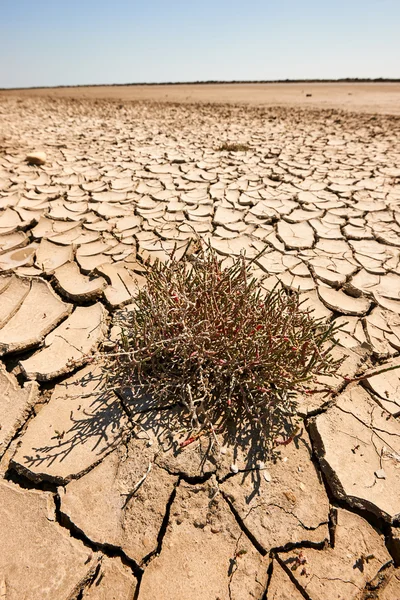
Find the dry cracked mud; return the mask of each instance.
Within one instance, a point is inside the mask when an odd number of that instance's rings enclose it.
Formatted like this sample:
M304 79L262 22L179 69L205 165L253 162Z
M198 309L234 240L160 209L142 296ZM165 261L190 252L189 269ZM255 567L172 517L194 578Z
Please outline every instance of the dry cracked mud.
M0 318L0 600L138 600L196 598L203 600L392 600L400 597L400 368L400 210L400 117L314 109L121 101L0 94ZM92 360L99 349L111 347L120 329L123 310L131 310L138 290L145 284L143 261L167 260L172 252L179 258L192 251L199 239L207 240L226 263L244 252L265 291L278 284L300 293L304 309L340 324L335 352L345 359L335 378L321 378L308 395L299 398L299 430L293 441L264 463L258 462L251 435L230 442L219 434L212 448L205 436L182 448L183 433L176 430L177 407L160 410L150 398L116 393L106 383L102 364ZM224 149L228 143L241 145L237 151Z

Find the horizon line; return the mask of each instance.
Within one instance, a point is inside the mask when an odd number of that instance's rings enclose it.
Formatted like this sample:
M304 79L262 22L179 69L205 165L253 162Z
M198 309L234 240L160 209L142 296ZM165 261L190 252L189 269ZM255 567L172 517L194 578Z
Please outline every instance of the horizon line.
M113 83L109 84L104 83L92 84L39 85L38 86L16 87L0 87L0 91L28 90L41 89L79 88L84 87L114 87L147 86L188 85L207 85L252 84L301 83L396 83L400 83L400 78L386 78L382 77L376 78L362 78L346 77L348 78L324 79L316 78L294 79L249 80L208 80L186 81L154 82Z

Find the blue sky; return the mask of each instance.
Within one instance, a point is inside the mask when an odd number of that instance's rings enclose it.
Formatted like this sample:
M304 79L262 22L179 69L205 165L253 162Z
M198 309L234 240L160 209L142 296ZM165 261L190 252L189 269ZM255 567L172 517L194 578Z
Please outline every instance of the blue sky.
M172 81L279 79L362 77L400 77L400 0L149 0L141 2L129 0L0 0L0 87L26 87L30 86Z

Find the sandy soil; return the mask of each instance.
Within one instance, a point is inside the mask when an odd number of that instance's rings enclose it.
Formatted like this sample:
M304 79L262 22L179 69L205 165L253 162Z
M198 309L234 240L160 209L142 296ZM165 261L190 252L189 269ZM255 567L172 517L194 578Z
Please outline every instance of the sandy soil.
M363 113L370 113L400 115L400 83L278 83L276 84L200 84L112 86L99 86L31 89L25 90L1 91L1 95L7 94L29 96L107 99L134 101L138 100L189 103L197 102L224 103L242 103L267 106L284 106L337 109Z

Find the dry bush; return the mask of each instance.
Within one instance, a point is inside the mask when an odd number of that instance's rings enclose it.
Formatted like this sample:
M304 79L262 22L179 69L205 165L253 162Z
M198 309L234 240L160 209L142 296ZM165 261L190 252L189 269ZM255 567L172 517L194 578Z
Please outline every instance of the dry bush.
M244 152L250 150L250 146L248 144L240 143L226 142L222 144L217 148L217 151L240 152Z
M114 385L124 388L144 388L161 407L178 403L191 418L192 430L223 431L232 421L238 428L250 424L266 446L271 447L277 435L285 431L289 436L291 419L296 412L296 395L318 375L334 374L340 363L330 355L335 327L315 320L308 312L300 310L298 295L278 288L267 294L249 274L249 262L242 256L230 267L224 269L213 251L209 251L200 258L166 264L157 263L148 269L147 284L135 300L136 310L124 313L124 328L116 348L109 359L108 371L113 373Z

